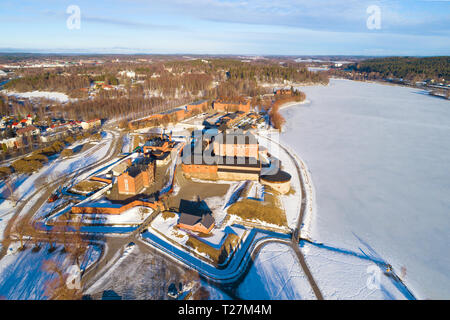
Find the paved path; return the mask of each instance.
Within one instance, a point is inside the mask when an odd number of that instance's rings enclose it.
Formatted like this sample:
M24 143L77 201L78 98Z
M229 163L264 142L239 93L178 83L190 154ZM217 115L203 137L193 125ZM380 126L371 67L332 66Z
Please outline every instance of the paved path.
M297 160L293 154L285 147L281 144L272 140L271 138L263 137L273 142L278 144L288 155L296 166L297 173L300 181L302 197L302 200L300 208L299 216L296 227L293 231L291 240L290 245L296 254L300 264L316 296L318 300L323 300L323 296L308 266L305 260L304 256L299 247L299 242L301 238L301 226L303 223L305 217L305 213L307 209L305 200L307 195L306 193L305 184L301 170Z

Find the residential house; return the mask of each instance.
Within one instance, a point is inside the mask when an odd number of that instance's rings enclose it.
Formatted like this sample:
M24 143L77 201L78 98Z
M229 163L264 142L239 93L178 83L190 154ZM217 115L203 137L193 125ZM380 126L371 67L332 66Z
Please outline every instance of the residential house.
M207 234L211 232L215 225L215 221L210 210L205 202L206 201L190 201L182 199L179 206L179 212L180 214L177 226L184 229L192 231L199 232Z

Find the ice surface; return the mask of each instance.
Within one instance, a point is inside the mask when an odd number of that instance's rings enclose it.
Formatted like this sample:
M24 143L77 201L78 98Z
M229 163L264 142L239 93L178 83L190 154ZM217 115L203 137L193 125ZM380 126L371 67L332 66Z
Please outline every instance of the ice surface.
M402 266L407 270L403 278L409 289L419 298L450 298L450 257L448 253L450 222L449 216L450 198L450 103L446 100L428 96L413 88L332 79L329 86L302 87L311 103L282 109L287 125L281 139L286 144L292 147L306 163L310 170L316 193L317 211L312 230L314 240L355 251L364 250L380 257L392 265L398 275Z

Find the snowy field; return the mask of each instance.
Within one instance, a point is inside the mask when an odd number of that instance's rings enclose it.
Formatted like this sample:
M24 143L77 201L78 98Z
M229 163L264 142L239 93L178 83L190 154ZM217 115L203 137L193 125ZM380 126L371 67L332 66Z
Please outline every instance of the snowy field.
M303 272L293 249L286 244L276 243L270 243L263 246L253 262L248 274L238 288L238 294L240 298L247 300L285 300L289 299L304 300L311 300L316 298L310 286L306 276Z
M84 293L90 295L94 299L101 299L105 291L113 291L124 300L152 300L156 299L165 300L169 298L167 294L169 285L173 283L177 284L181 281L184 285L186 282L183 278L185 274L185 270L171 261L159 255L155 255L150 251L144 250L135 245L126 248L124 253L120 257L106 273ZM215 294L218 296L222 293L220 291Z
M311 102L281 110L287 121L281 141L294 149L309 167L315 188L317 209L312 228L311 236L315 241L357 252L365 252L391 264L398 276L404 270L401 277L417 298L450 298L450 256L446 253L450 242L450 221L449 217L450 199L450 105L448 101L429 96L414 88L332 79L329 86L301 87ZM319 273L313 273L316 278L323 276Z
M51 253L48 252L49 244L42 244L40 250L36 252L32 251L33 244L28 243L25 250L9 254L0 260L0 298L11 300L35 300L48 299L45 292L46 284L53 279L58 278L56 274L45 271L43 266L46 260L51 260L61 267L62 270L67 270L72 264L71 260L66 253L61 252L62 246L58 246L56 250ZM89 246L87 253L81 263L81 268L85 269L100 258L100 249L96 246Z

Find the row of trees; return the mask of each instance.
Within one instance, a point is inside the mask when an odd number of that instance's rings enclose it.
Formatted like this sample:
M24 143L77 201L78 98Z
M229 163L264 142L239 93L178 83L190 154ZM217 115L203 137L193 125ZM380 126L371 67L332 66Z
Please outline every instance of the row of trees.
M286 121L284 117L281 114L279 110L282 105L286 103L293 102L301 102L306 99L306 95L302 92L291 88L291 95L286 96L278 97L269 105L266 103L265 105L268 110L268 114L272 125L275 129L281 130Z
M34 90L63 92L68 94L69 96L82 88L90 86L90 81L89 77L85 75L69 74L66 73L60 74L48 71L46 72L38 73L13 79L4 85L4 88L10 90L19 92L36 91Z
M349 69L354 71L363 73L373 78L386 78L391 77L419 81L417 80L434 79L450 79L450 57L446 56L444 57L426 57L422 58L410 57L396 57L380 58L364 60L358 63L350 65Z

